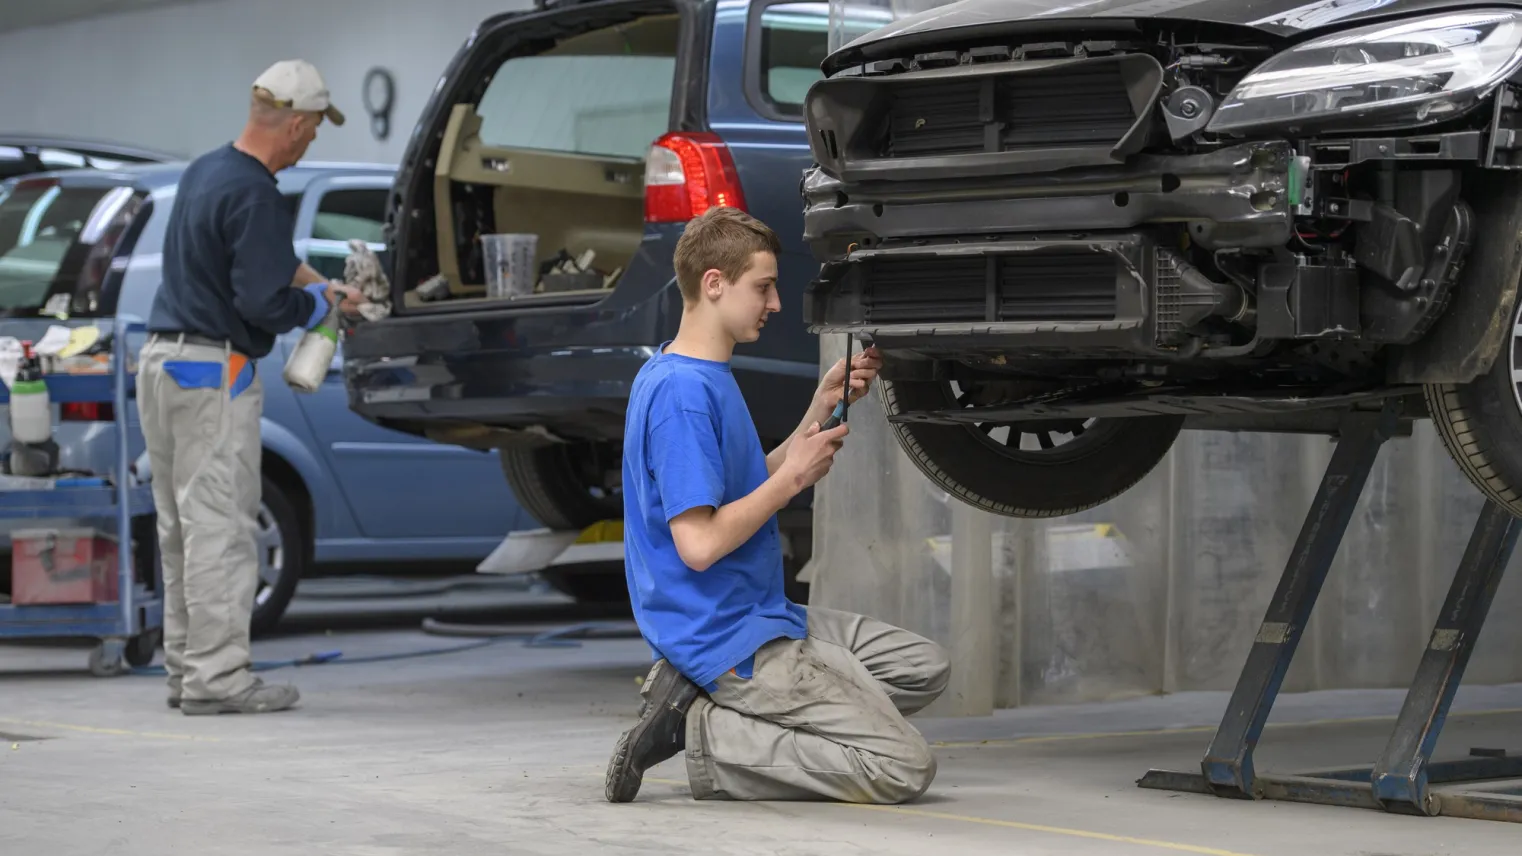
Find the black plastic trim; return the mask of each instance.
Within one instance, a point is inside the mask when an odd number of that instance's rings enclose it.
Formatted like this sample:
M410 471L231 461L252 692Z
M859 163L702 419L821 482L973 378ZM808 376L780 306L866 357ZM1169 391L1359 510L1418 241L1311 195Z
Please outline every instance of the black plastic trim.
M1086 236L1030 236L1021 240L932 244L855 251L844 261L824 265L819 276L806 288L803 313L810 332L821 334L848 332L881 343L885 347L909 347L915 350L991 347L1010 354L1058 349L1080 358L1172 353L1153 346L1149 305L1156 251L1147 235L1131 233ZM1082 317L1000 321L994 294L977 317L882 323L870 320L870 265L895 260L948 260L970 258L989 260L990 283L994 282L999 257L1027 253L1088 255L1106 254L1115 260L1115 289L1113 318ZM926 283L926 298L933 298L941 283Z
M1133 229L1151 223L1191 221L1203 226L1191 235L1214 246L1278 248L1290 240L1293 222L1288 191L1289 144L1283 141L1243 144L1200 155L1134 157L1131 164L1068 171L1062 174L930 182L902 181L853 184L833 178L817 167L806 170L803 185L805 207L804 237L819 262L839 258L848 243L947 236L1066 230L1105 231Z
M1420 393L1420 387L1387 386L1345 394L1321 394L1322 390L1312 388L1271 390L1258 393L1233 393L1213 394L1204 390L1192 391L1173 390L1138 394L1085 397L1076 394L1071 400L1022 403L901 414L888 417L889 422L920 422L949 424L1067 418L1130 418L1169 415L1199 416L1212 415L1249 415L1272 416L1328 409L1342 409Z
M1112 56L1013 62L931 69L897 74L831 78L813 84L806 99L804 113L813 158L826 173L849 182L891 177L900 180L1048 172L1077 167L1115 164L1142 150L1156 121L1155 106L1162 92L1164 70L1153 56L1138 53ZM1040 146L1011 150L956 153L909 157L879 157L871 152L864 137L880 125L891 92L901 87L940 82L980 81L1097 67L1106 64L1119 65L1134 116L1133 124L1121 138L1107 144Z

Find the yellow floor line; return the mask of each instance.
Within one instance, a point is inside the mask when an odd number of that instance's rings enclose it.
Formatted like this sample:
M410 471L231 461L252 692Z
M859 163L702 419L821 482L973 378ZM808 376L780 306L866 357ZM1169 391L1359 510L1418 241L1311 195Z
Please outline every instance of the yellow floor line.
M1108 738L1152 736L1164 736L1195 733L1212 733L1218 729L1217 725L1143 730L1044 735L1002 739L998 738L975 741L937 741L930 744L935 748L966 748L984 746L1008 746L1025 744L1093 740ZM1323 719L1300 722L1267 723L1266 728L1290 728L1394 721L1398 715L1381 715L1377 716ZM1522 714L1522 708L1512 708L1478 711L1468 711L1450 714L1448 719L1509 714Z
M1075 837L1093 839L1212 856L1250 856L1239 852L1162 840L1149 839L1092 831L930 811L892 806L883 806L852 804L843 804L850 808L877 811L942 820L993 826Z
M1168 850L1201 854L1208 856L1251 856L1239 852L1161 840L1149 839L1086 830L1027 823L893 806L883 806L843 803L835 803L841 807L882 812L933 819L999 827L1136 845ZM688 788L689 782L645 776L642 781Z
M120 729L78 725L57 722L0 718L0 723L37 728L63 730L95 734L202 742L220 742L218 738L183 734L152 732L144 732Z

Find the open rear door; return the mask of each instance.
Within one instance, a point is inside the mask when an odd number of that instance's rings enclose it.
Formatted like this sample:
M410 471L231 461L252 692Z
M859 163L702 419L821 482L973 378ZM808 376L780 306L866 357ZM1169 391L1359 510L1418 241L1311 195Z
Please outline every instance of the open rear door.
M496 456L379 427L350 411L342 375L342 344L324 384L313 394L293 393L365 537L403 540L455 539L462 555L488 553L507 532L519 525L522 513L506 484ZM319 178L309 185L297 210L296 252L325 277L341 280L349 239L362 239L386 261L381 236L390 176L351 175ZM281 339L282 364L302 332L296 330ZM445 491L409 489L428 485L449 485Z

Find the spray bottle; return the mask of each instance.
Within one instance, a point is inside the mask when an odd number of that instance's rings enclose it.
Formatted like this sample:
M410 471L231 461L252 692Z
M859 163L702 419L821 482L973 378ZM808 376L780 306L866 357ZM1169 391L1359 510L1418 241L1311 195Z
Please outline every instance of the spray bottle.
M340 305L335 301L322 321L316 326L305 332L294 349L284 368L283 377L288 384L299 391L309 393L317 391L326 377L337 350L337 341Z
M57 462L57 447L52 438L52 413L50 397L42 372L40 361L30 341L24 341L23 356L10 390L9 425L12 437L10 464L10 471L17 475L39 476L51 473Z

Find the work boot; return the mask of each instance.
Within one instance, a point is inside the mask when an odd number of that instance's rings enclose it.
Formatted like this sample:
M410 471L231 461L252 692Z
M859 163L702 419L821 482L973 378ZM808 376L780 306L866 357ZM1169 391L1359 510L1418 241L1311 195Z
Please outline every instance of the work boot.
M177 709L181 707L182 697L182 678L171 677L169 680L169 695L166 702L168 707L172 709Z
M665 660L656 663L644 685L646 700L638 723L620 736L608 766L605 778L605 796L611 802L628 802L635 798L641 786L643 773L650 768L682 752L685 747L686 713L700 692L699 688Z
M225 713L267 713L285 710L295 705L299 698L299 693L294 686L269 686L256 679L254 684L246 690L234 696L222 699L205 700L183 699L181 703L182 713L186 715L213 715Z

